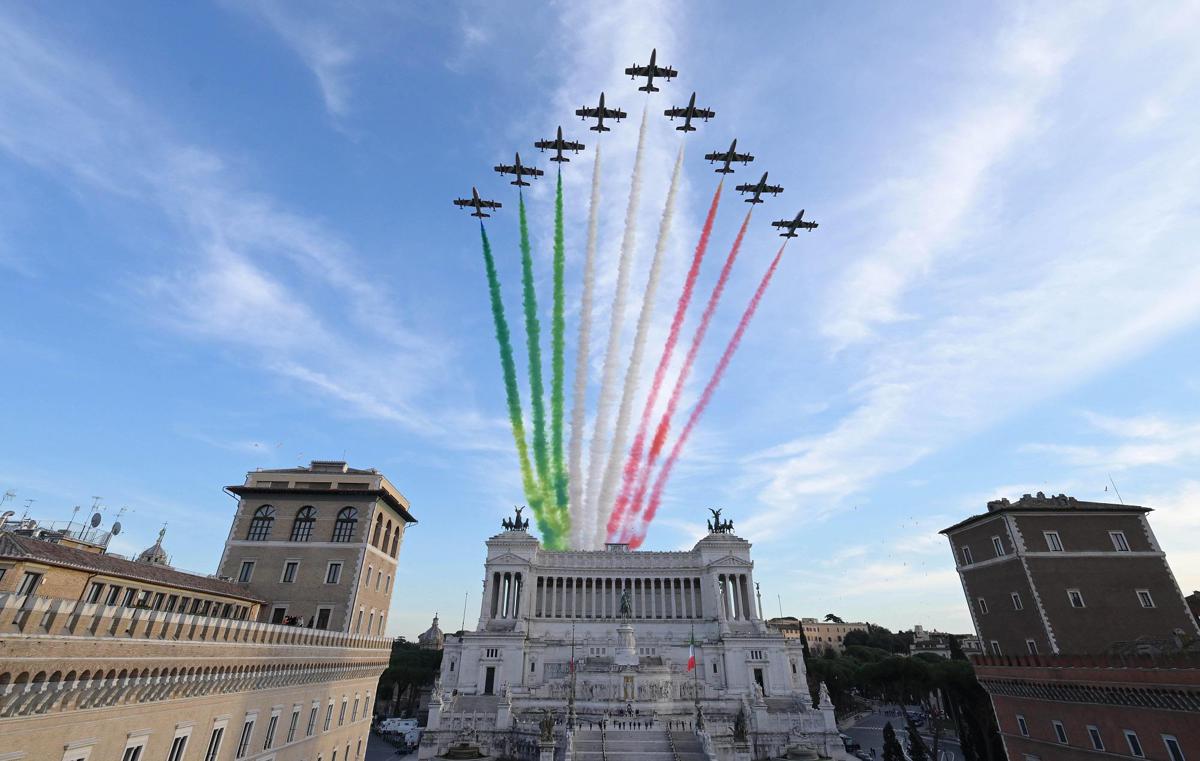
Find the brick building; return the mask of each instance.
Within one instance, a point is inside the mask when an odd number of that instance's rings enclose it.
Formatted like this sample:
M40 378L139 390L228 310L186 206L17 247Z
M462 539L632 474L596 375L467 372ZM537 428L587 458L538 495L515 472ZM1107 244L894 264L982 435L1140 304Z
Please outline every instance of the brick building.
M981 683L989 693L1009 761L1122 757L1183 761L1200 756L1200 630L1148 522L1149 507L1080 501L1064 495L1049 498L1041 493L1012 502L1006 499L989 502L987 513L973 516L940 532L948 537L976 630L988 655L972 658Z
M218 575L193 574L169 567L162 537L135 560L116 557L81 532L44 531L28 520L0 527L0 761L353 761L364 757L377 680L389 661L391 640L380 635L392 589L391 583L404 526L413 521L406 500L378 473L347 468L346 463L315 462L308 468L250 472L244 486L229 488L240 497Z

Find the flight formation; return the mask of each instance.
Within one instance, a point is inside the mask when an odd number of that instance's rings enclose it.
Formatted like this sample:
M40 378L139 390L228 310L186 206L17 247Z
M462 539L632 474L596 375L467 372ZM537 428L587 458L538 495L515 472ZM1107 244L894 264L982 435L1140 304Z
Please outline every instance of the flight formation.
M670 475L696 425L707 408L777 268L789 239L819 226L801 210L793 217L770 222L784 240L767 267L697 399L685 413L678 408L739 255L755 207L785 190L781 185L769 183L765 170L759 180L734 186L749 205L690 337L683 332L720 204L726 176L756 160L754 154L739 152L736 138L727 148L703 155L720 177L703 224L656 363L652 383L643 398L639 388L643 362L656 360L648 345L684 158L684 142L679 145L630 345L625 348L626 316L638 250L638 211L651 95L680 75L673 67L658 65L656 49L647 63L624 69L646 95L629 184L629 196L608 326L598 380L591 377L598 215L602 184L602 136L630 115L608 103L602 91L594 106L583 105L574 112L596 133L585 248L580 259L582 279L569 422L567 418L565 289L566 259L562 167L587 147L581 142L564 137L561 125L554 136L532 144L557 165L548 380L542 358L542 330L523 188L546 175L542 169L525 164L517 151L512 162L493 167L517 189L522 305L528 373L526 406L501 288L499 270L484 222L503 203L482 197L474 186L470 196L452 201L479 219L485 274L498 347L506 402L525 496L547 549L599 549L607 542L639 547L661 504ZM694 91L685 105L662 110L684 136L716 116L714 109L697 106Z

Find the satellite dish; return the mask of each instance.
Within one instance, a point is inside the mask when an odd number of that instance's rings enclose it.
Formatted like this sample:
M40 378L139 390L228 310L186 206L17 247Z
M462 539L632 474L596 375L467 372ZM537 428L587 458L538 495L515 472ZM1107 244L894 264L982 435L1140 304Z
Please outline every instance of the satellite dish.
M118 521L113 524L111 532L112 535L115 536L120 534L122 528L121 523Z
M101 522L102 518L101 514L98 511L91 516L90 520L90 524L92 528L98 527Z

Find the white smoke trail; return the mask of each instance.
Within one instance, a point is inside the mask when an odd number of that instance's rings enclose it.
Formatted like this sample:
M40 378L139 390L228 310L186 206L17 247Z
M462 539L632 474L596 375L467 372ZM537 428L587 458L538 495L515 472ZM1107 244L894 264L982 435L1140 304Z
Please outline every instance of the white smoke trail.
M569 502L571 518L572 548L582 548L585 515L582 451L586 414L586 392L588 377L591 326L594 286L594 276L600 190L601 147L598 133L595 151L583 276L583 288L580 305L580 321L575 368L571 420L571 433L569 443Z
M677 190L684 154L684 146L681 142L663 211L657 240L635 333L634 341L627 370L611 446L600 492L597 526L600 531L605 531L614 507L615 492L623 470L623 461L627 444L629 422L640 379L642 363L657 291L661 275L663 254L668 241L673 220ZM594 544L599 537L593 537Z
M637 212L640 200L642 163L647 124L648 102L642 116L634 159L628 204L618 266L617 280L611 314L610 328L589 454L588 477L586 491L587 507L582 538L584 543L581 549L590 548L595 544L599 505L599 494L603 473L610 415L615 399L621 332L636 239Z

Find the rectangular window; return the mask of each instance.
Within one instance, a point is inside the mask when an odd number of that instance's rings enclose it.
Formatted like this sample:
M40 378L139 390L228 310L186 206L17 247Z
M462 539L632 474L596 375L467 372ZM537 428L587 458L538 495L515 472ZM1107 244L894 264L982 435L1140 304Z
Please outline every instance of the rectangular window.
M963 565L969 565L973 563L973 559L971 551L969 547L963 546L961 549L961 553L962 561Z
M327 706L323 729L326 733L330 730L334 705L332 699Z
M991 538L995 554L998 558L1006 555L1003 544L999 536L994 536Z
M292 713L289 725L286 742L290 743L294 741L300 714L300 708L295 708Z
M134 598L137 593L137 589L130 588L126 590L126 591L124 596L122 600L122 606L128 607L132 605Z
M122 757L122 761L140 761L144 745L138 745L126 748Z
M1131 755L1135 757L1141 758L1145 757L1144 751L1140 743L1140 741L1136 733L1130 730L1125 730L1124 733Z
M1109 535L1115 550L1119 552L1130 552L1130 547L1123 532L1119 531L1110 531Z
M1142 589L1136 591L1137 598L1142 608L1154 608L1155 605L1149 590Z
M113 585L109 587L109 591L105 599L105 604L108 606L113 606L117 604L120 594L122 588L118 585Z
M1022 736L1027 737L1029 736L1029 729L1025 717L1022 715L1017 715L1016 717L1019 731Z
M327 567L325 583L330 584L339 584L342 567L342 562L330 562Z
M1063 547L1059 533L1056 531L1046 531L1048 532L1043 532L1049 551L1054 552L1063 552Z
M1023 610L1023 605L1022 600L1018 592L1012 592L1011 597L1012 601L1014 610Z
M285 563L281 580L284 583L294 583L297 575L299 561L287 561Z
M1085 606L1083 598L1079 590L1071 589L1066 591L1071 605L1073 608L1084 608Z
M1185 757L1179 742L1175 736L1163 734L1162 737L1169 755L1170 761L1186 761Z
M165 599L165 593L160 592L155 594L153 604L153 609L157 611L157 610L161 610L163 603Z
M1031 639L1027 639L1026 643L1029 654L1038 654L1038 650L1036 641Z
M265 735L263 750L267 750L271 748L274 741L274 737L278 722L278 714L271 715Z
M369 565L366 572L364 586L369 587L371 582L373 571L373 566Z
M1090 725L1087 728L1088 733L1093 749L1100 751L1106 750L1098 727Z
M239 759L244 757L248 751L255 721L251 719L245 721L239 741L235 753L235 758Z
M104 583L98 582L92 582L85 602L90 603L97 603L100 599L105 586Z
M215 761L218 757L223 739L224 727L214 728L210 737L210 742L203 761Z
M251 579L255 565L255 561L242 561L238 577L238 582L243 583L248 583Z
M1064 726L1061 721L1053 720L1052 722L1057 740L1060 744L1067 744L1068 742Z
M313 705L310 711L306 729L306 736L311 737L314 733L318 714L319 706Z
M369 635L372 630L374 623L374 612L371 612L368 617L367 632Z
M993 655L1002 655L1001 647L998 641L992 640L990 644Z
M186 748L189 737L187 734L182 736L178 736L173 739L172 744L167 757L167 761L182 761Z
M352 707L351 718L351 723L356 722L358 715L358 711L360 703L360 699L356 697Z
M41 581L43 574L41 573L26 571L23 577L17 592L18 596L28 595L34 593Z
M981 597L977 599L979 612L982 614L987 614L988 610L987 605L985 599Z
M392 578L390 574L388 574L387 577L384 591L390 593Z
M178 601L178 595L169 595L167 599L165 610L168 612L173 612L175 608Z
M333 609L327 606L317 608L317 618L315 624L315 628L324 630L328 628L332 610Z
M286 606L277 606L273 608L270 622L273 624L283 624L286 616Z
M338 721L338 726L342 726L344 724L346 712L348 702L344 697L340 707Z

